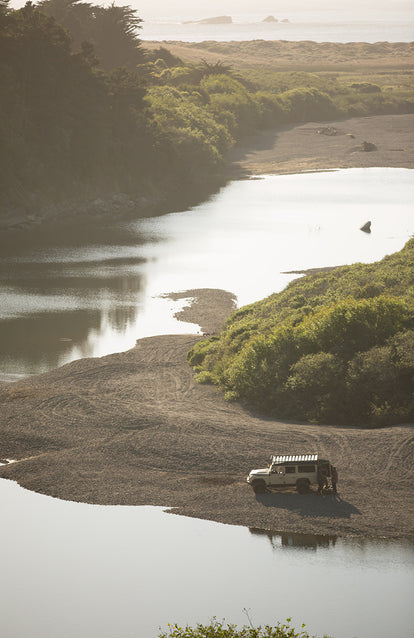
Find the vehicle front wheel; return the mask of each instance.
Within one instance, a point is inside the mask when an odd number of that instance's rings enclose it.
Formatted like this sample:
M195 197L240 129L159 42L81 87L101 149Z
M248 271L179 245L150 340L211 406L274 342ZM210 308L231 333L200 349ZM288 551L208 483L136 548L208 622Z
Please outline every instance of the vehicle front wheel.
M252 486L255 493L265 493L266 491L266 485L264 481L262 480L257 480L252 483Z

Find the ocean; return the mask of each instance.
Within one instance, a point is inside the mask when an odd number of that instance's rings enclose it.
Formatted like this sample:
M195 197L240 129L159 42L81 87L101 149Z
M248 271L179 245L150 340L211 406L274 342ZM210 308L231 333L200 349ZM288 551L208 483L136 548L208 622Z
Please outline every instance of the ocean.
M193 16L149 18L144 20L140 36L143 40L199 42L212 40L217 41L278 40L300 41L305 40L319 42L409 42L414 41L414 13L400 13L380 14L373 19L351 19L343 14L332 13L326 14L310 14L281 15L278 22L263 22L265 15L251 15L231 16L232 24L217 24L185 23L189 20L194 20Z

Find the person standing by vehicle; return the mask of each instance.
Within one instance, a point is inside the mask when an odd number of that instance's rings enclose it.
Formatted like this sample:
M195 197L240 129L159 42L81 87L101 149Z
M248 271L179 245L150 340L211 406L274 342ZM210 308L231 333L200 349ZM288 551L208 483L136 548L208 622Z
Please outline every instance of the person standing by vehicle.
M335 466L332 466L331 471L331 478L333 493L336 494L337 494L337 487L338 475L337 470Z
M325 478L320 467L318 467L317 472L318 491L318 495L321 495L325 484Z

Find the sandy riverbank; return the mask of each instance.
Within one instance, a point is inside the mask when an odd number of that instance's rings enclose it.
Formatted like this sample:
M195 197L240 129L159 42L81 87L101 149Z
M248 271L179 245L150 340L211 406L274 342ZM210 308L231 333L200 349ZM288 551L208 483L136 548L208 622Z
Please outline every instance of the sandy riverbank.
M92 503L167 506L184 515L246 526L280 531L413 539L414 502L413 495L413 426L402 426L370 431L358 428L326 427L281 422L250 413L237 404L227 403L215 387L196 384L186 361L186 352L199 337L180 335L144 338L130 351L97 359L83 359L43 375L0 387L0 457L22 459L0 468L0 476L15 480L29 489L65 499ZM332 461L339 469L339 498L289 492L255 495L244 479L250 469L265 465L272 452L289 453L318 452ZM181 319L201 323L206 331L215 332L234 306L234 297L223 291L190 291L199 301L182 314Z
M229 173L232 178L248 177L253 175L270 174L283 174L336 169L341 168L388 167L403 168L414 168L414 114L362 117L321 123L309 122L279 130L264 131L247 139L233 148L229 155L230 165ZM372 145L371 150L364 150L364 141Z

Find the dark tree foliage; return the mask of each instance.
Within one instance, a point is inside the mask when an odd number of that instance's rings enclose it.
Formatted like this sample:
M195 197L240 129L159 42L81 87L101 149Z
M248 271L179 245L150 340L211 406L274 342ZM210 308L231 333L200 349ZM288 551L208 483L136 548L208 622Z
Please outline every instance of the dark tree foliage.
M91 28L91 38L103 68L108 70L123 66L130 70L134 70L136 66L144 62L144 56L137 33L142 21L136 14L135 10L128 6L117 6L113 3L106 7L94 7Z
M40 0L36 6L45 14L53 18L65 29L70 32L74 50L79 50L81 43L88 40L92 41L90 29L90 25L92 18L93 5L89 3L78 0Z
M112 70L118 67L125 67L131 71L136 70L137 65L143 64L145 60L138 34L142 21L136 14L136 11L129 6L116 6L114 2L107 6L99 6L77 0L40 0L37 5L44 13L55 18L57 22L72 34L74 51L79 49L84 41L92 43L97 57L101 66L108 71Z
M145 124L139 119L145 108L143 99L145 91L138 77L124 70L115 72L109 76L94 70L96 60L91 46L85 43L78 54L71 53L71 36L52 17L48 17L28 2L25 7L17 11L2 12L3 28L0 34L0 84L4 87L0 95L0 154L1 204L30 206L39 201L55 201L70 193L79 196L90 193L123 188L124 184L134 182L139 186L140 172L147 160L150 144L145 132ZM125 172L126 163L130 169Z
M147 59L152 62L156 62L157 60L161 60L165 63L165 67L183 66L183 61L179 57L174 55L166 48L161 46L161 47L152 50L147 52Z

